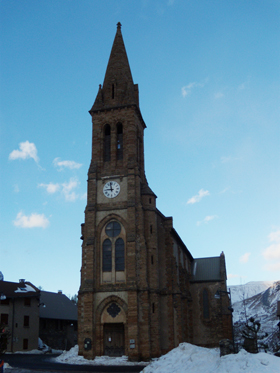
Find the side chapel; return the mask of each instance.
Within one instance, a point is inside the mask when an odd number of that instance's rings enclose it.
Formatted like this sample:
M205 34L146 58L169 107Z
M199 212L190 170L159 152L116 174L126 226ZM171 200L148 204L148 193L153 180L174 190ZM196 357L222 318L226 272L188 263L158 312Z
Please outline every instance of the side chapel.
M85 221L82 225L82 260L78 307L78 334L79 354L89 359L102 355L116 356L127 355L130 360L145 360L162 355L183 342L209 347L218 346L220 340L226 338L232 339L232 318L226 284L225 254L215 257L195 259L173 227L172 217L166 217L156 207L156 196L149 186L145 175L144 160L144 130L146 126L139 107L138 85L134 84L119 22L103 83L99 88L94 104L89 112L92 118L92 153L88 176L87 204L85 210Z

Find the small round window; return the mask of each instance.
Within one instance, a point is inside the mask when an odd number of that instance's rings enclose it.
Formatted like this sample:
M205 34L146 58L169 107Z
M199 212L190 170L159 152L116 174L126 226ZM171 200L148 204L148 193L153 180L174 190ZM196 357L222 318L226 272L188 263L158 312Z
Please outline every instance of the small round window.
M106 234L110 237L116 237L120 234L121 230L121 226L117 221L113 221L109 223L108 223L105 229Z

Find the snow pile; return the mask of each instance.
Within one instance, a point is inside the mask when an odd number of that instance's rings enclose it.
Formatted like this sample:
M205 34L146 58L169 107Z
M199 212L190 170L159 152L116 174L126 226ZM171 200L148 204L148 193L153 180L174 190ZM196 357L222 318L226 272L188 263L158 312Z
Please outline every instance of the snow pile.
M161 373L182 373L186 372L199 373L242 373L246 372L263 373L279 373L280 369L280 362L279 358L265 353L253 354L248 354L245 350L241 350L238 354L232 354L220 358L220 354L219 349L210 349L199 347L186 343L179 344L179 346L160 358L153 362L142 371L144 373L152 373L156 372Z
M93 360L89 360L84 358L83 356L79 356L78 353L78 345L76 345L68 351L64 351L61 355L53 359L55 362L72 364L89 365L147 365L148 363L143 362L137 363L133 362L129 362L127 356L117 357L113 357L105 356L97 357Z
M160 358L153 361L143 369L142 373L152 373L156 372L161 373L213 373L250 373L280 373L280 359L272 355L264 353L252 354L247 353L244 349L237 354L233 354L221 357L219 349L209 349L196 346L186 343L179 344L179 346ZM105 356L97 357L93 360L88 360L78 355L78 345L69 350L53 360L62 363L88 365L140 365L149 364L144 362L138 363L128 362L126 356L116 358Z

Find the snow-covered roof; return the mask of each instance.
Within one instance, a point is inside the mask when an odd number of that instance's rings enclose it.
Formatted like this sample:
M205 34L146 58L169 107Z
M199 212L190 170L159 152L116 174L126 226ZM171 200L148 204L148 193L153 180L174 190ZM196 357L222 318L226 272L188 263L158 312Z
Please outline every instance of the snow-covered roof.
M0 293L4 295L7 298L28 297L39 296L40 292L41 291L32 284L33 283L23 281L17 282L19 283L4 281L0 281Z
M77 307L68 297L61 293L56 293L44 291L41 291L40 303L41 303L39 314L40 318L57 319L62 320L66 320L77 321Z

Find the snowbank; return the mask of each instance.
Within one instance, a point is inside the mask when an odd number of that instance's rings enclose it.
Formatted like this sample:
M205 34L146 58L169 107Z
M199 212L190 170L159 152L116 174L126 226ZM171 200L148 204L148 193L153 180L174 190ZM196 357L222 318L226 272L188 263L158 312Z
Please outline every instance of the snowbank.
M219 349L210 349L199 347L186 343L179 344L179 346L160 358L153 361L141 372L146 373L190 373L242 373L280 373L280 359L272 355L264 353L250 354L243 350L236 354L228 355L220 358L220 354ZM88 360L78 355L78 346L74 346L70 351L64 351L59 357L52 359L57 362L73 364L96 365L141 365L148 364L143 362L139 363L133 363L128 361L126 356L115 358L105 356L97 357L93 360Z
M64 351L61 355L53 359L55 361L61 363L75 364L88 365L147 365L148 363L143 362L137 363L129 362L127 356L117 357L113 357L105 356L97 357L93 360L89 360L84 358L84 357L78 355L78 345L75 346L68 351Z
M165 373L182 373L186 372L199 373L242 373L246 372L261 373L280 373L280 358L265 353L251 354L247 353L245 350L241 350L238 354L232 354L220 358L220 354L219 349L210 349L199 347L187 343L183 343L165 355L154 361L141 372L146 373L152 373L156 372Z

